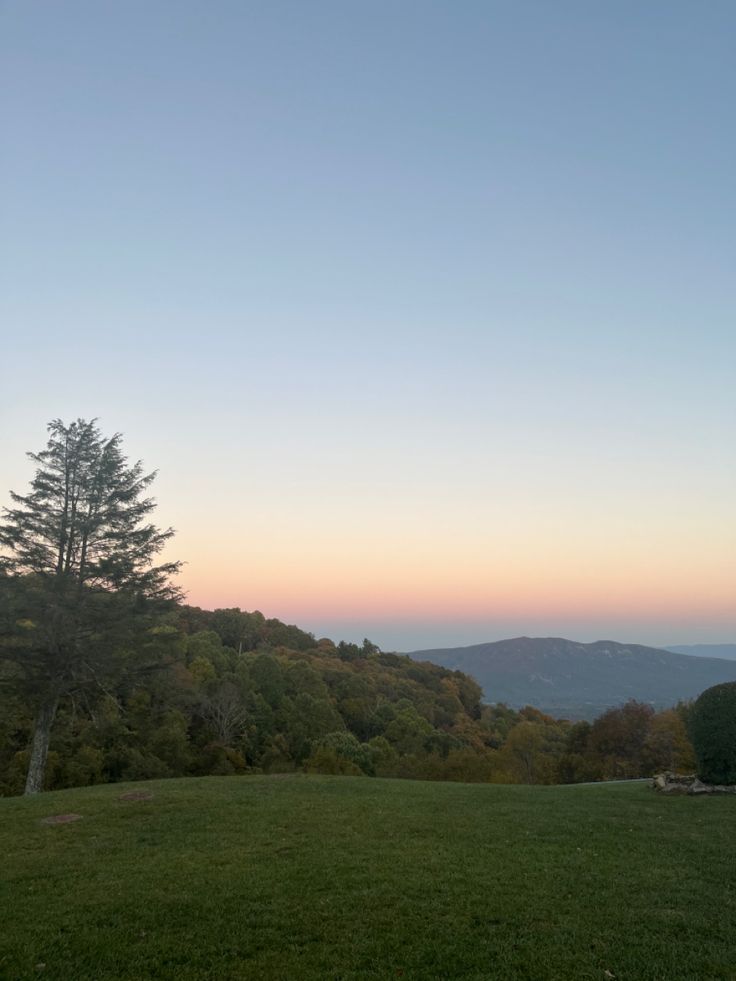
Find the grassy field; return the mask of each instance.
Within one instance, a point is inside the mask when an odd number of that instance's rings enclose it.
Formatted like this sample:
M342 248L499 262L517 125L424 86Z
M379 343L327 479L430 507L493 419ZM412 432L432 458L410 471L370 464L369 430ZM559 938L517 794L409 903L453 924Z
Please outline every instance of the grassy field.
M357 981L361 979L485 979L543 981L616 981L736 979L736 798L665 798L641 784L574 787L513 787L306 776L174 780L56 792L33 799L0 799L0 978L81 981L165 979L278 979L284 981ZM68 812L80 813L83 819L56 827L40 823L45 816ZM118 797L133 788L153 792L152 801L123 802Z

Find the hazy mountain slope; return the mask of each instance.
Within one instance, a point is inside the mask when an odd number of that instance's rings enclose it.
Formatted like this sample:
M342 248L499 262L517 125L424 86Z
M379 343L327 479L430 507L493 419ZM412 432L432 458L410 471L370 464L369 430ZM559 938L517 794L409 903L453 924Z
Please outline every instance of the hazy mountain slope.
M607 708L633 698L651 703L658 709L695 696L704 689L719 682L736 680L736 661L691 656L643 646L606 641L584 644L560 638L521 638L465 647L415 651L409 656L470 674L480 683L488 702L503 701L514 707L533 705L553 715L571 718L593 718Z
M691 656L736 660L736 644L730 643L724 644L668 645L664 650Z

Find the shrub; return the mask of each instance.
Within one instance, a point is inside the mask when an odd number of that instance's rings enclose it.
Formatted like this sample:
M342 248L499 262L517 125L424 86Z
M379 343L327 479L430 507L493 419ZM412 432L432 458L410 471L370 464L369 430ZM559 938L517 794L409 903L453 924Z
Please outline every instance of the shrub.
M689 720L690 734L696 756L698 776L705 782L716 784L736 784L736 681L713 686L701 694L692 707Z
M313 744L311 754L306 763L307 769L313 772L332 773L363 774L374 775L373 754L368 744L361 744L354 735L345 731L335 731L327 734Z
M336 775L348 775L359 776L364 775L364 771L352 761L340 755L336 749L325 745L318 745L303 765L308 772Z

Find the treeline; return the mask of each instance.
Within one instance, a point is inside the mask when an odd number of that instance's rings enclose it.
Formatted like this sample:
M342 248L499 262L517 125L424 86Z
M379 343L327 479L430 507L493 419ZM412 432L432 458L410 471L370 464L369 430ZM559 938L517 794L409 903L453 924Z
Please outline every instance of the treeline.
M659 713L635 701L607 712L592 724L556 720L531 707L516 711L504 705L482 705L480 686L466 674L381 651L367 639L362 645L318 639L294 626L236 609L209 611L181 605L149 628L145 651L131 650L104 684L87 683L63 695L54 722L45 775L46 789L99 783L189 775L267 773L301 770L325 773L502 783L557 783L644 776L660 769L691 769L693 752L686 735L686 706ZM0 665L0 794L22 793L37 708L16 667L27 623L6 621L5 645L17 655Z

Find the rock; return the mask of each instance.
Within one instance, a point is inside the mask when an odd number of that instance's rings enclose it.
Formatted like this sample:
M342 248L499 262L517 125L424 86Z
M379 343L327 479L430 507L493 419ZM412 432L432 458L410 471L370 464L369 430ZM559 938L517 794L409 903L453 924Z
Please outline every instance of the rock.
M681 775L667 771L653 777L651 785L657 792L670 795L685 794L693 795L714 794L736 794L736 785L709 785L702 781L694 774Z
M708 793L713 793L713 787L704 783L696 778L691 785L688 792L693 795Z
M688 792L691 780L689 776L681 776L666 770L665 772L655 775L652 782L652 786L657 792L672 795L683 794Z

